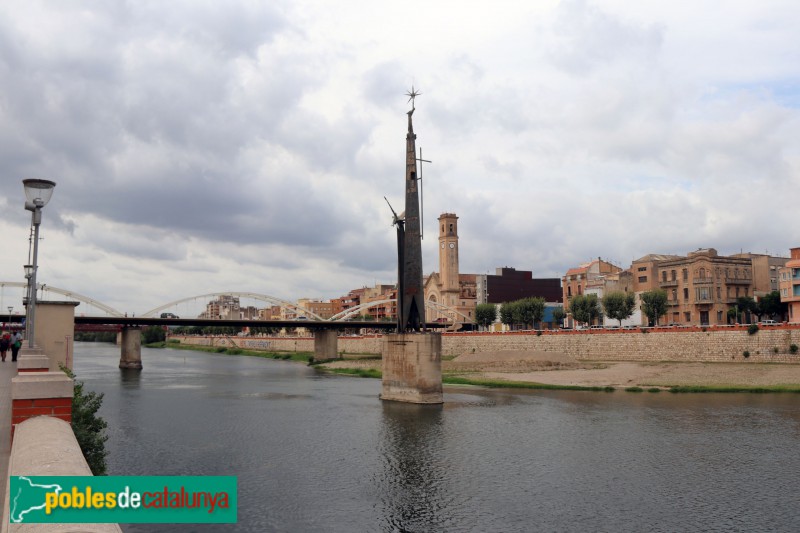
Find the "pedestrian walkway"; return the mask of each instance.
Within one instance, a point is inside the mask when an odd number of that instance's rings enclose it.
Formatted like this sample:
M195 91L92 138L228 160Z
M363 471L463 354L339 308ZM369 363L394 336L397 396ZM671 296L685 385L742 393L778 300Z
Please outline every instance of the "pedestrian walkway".
M11 379L17 375L17 364L11 361L10 352L5 362L0 362L0 475L0 506L4 500L7 481L8 465L11 447L11 409L12 405L11 392ZM3 509L0 515L4 515L5 510ZM2 520L6 520L6 516L2 516Z

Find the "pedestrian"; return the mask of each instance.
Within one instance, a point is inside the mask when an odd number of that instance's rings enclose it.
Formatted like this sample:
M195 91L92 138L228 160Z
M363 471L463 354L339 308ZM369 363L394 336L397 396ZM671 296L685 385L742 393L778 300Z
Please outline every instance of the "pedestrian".
M7 333L3 333L2 337L0 337L0 357L2 360L2 362L5 362L8 349L10 345L10 335Z
M12 362L16 362L18 355L20 349L22 345L22 334L18 331L12 335L11 340Z

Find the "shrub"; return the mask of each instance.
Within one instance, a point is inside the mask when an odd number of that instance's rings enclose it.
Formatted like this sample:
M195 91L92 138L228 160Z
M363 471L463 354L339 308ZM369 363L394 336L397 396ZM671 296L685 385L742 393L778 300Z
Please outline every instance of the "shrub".
M105 432L107 425L104 419L96 414L101 406L104 395L93 392L84 393L83 389L84 383L76 380L74 384L72 406L72 416L71 425L82 452L94 476L106 474L106 457L108 453L105 447L105 442L109 439ZM75 378L74 372L61 365L62 370L71 378Z
M643 392L643 390L641 387L635 386L631 386L633 387L628 387L624 390L627 392Z
M743 353L743 355L745 358L749 358L750 354L751 353L747 350L746 349Z
M658 393L662 390L661 389L656 387L653 387L648 389L648 392L653 393Z
M757 324L750 324L747 330L749 335L752 335L758 332L759 330L759 328Z
M796 354L798 351L798 345L796 344L791 344L790 347L790 351L792 354Z
M227 348L223 347L217 347L215 350L216 353L225 353L227 350Z

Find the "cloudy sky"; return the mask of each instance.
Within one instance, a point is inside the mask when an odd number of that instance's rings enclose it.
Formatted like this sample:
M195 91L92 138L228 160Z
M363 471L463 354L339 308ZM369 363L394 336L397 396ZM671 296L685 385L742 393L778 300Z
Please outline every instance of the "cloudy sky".
M436 218L443 212L458 213L462 272L484 273L504 265L532 271L539 277L561 276L569 268L599 255L624 267L647 253L680 253L711 246L726 254L741 250L782 255L800 244L796 206L800 200L800 6L795 0L661 2L621 0L384 2L301 0L71 1L7 0L0 7L0 281L23 281L22 265L27 262L30 215L23 207L22 178L39 177L58 182L42 224L39 281L90 296L124 311L140 313L174 299L212 292L248 290L288 299L337 297L358 286L395 282L395 236L384 194L396 207L402 205L407 97L411 84L422 91L414 117L418 146L433 163L423 168L425 231L423 269L437 269Z

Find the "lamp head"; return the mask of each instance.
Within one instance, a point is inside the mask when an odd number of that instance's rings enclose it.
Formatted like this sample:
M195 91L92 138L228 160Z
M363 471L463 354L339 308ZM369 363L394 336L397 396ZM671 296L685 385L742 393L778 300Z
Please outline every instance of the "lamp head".
M38 208L44 207L49 201L52 195L56 183L50 180L38 179L22 179L27 201L24 208L32 211Z
M33 265L27 264L28 265L24 265L24 269L25 277L28 279L30 279L33 273L33 269L34 269Z

